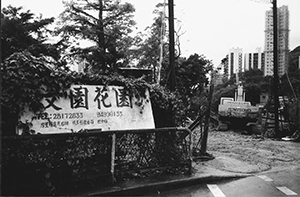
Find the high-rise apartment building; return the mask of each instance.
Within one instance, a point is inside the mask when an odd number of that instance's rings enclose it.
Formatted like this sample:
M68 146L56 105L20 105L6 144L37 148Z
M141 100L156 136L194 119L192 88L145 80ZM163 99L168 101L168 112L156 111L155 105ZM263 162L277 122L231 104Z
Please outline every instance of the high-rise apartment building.
M264 70L264 66L265 60L264 53L260 47L258 47L257 49L256 47L256 52L252 53L245 53L244 58L244 68L245 70L254 69L259 69L263 71Z
M278 75L281 76L285 74L285 71L286 73L288 69L288 65L289 43L289 14L288 7L286 6L282 6L278 8L277 9L278 32ZM264 75L273 75L273 20L273 12L271 9L270 11L266 11L265 20L265 55L265 60Z
M228 55L228 77L232 76L234 73L238 72L242 72L244 71L243 66L243 50L240 48L231 48Z

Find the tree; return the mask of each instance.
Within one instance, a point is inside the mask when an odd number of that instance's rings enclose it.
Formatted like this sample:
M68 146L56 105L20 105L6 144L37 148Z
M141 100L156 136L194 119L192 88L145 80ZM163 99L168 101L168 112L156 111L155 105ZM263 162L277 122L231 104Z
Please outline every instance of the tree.
M168 55L168 47L166 25L164 18L166 18L165 13L160 9L164 6L162 3L158 3L153 13L157 16L154 17L154 21L151 26L147 26L144 33L139 33L140 38L140 42L139 42L135 51L135 58L137 62L137 67L142 68L153 69L153 82L157 82L157 78L159 70L160 64L159 66L160 54L162 51L162 60L161 65L168 65L168 59L166 58ZM164 73L164 70L160 71Z
M43 19L42 16L37 17L29 11L23 11L23 7L15 7L9 6L1 9L1 27L2 31L1 38L2 46L1 44L2 58L2 62L14 53L18 52L27 51L33 55L37 57L42 56L47 56L51 58L57 62L60 58L61 50L63 50L63 41L52 44L48 42L48 38L51 32L51 31L47 29L47 26L54 22L54 18L49 18Z
M197 54L193 54L187 59L181 59L176 69L176 80L178 81L178 85L177 90L178 88L180 92L189 97L196 94L196 92L201 91L203 88L203 84L207 83L207 79L206 74L208 74L208 72L212 70L212 66L211 62L204 57Z
M239 78L241 82L242 80L243 87L245 91L245 100L251 102L252 105L257 105L260 101L260 95L262 92L269 93L271 86L272 77L268 76L264 77L262 71L258 69L252 69L245 71L246 72L239 73ZM229 97L234 98L235 94L235 90L237 89L236 80L236 74L234 74L227 80L222 84L217 85L215 89L215 92L212 104L212 107L213 111L217 112L219 103L221 97Z
M290 130L300 130L300 70L298 66L299 65L300 47L300 45L293 50L289 53L290 58L289 60L289 64L288 73L287 73L281 77L281 95L289 97L288 108L290 120L294 123L295 126L296 127Z
M289 72L292 72L298 69L299 68L298 64L299 65L300 47L299 45L298 47L297 47L289 53Z
M224 78L227 78L229 75L228 64L229 66L228 59L229 61L228 56L227 54L221 61L221 66L223 66L224 70Z
M259 69L249 69L242 73L242 76L241 74L240 78L244 83L261 83L263 80L263 71Z
M212 111L217 112L218 110L218 106L220 103L220 98L223 97L229 97L234 98L234 93L235 95L236 86L234 85L230 85L232 86L228 86L216 89L213 96L212 103Z
M291 97L291 98L296 97L300 98L298 97L300 96L296 94L300 94L300 70L298 66L299 65L300 47L299 45L298 47L297 47L289 53L290 58L289 61L288 73L285 74L281 79L282 85L282 89L285 91L281 93Z
M45 92L46 88L39 85L46 81L52 85L52 89L55 89L56 87L52 80L46 76L53 71L52 64L49 64L49 59L45 56L37 57L33 56L30 52L26 51L23 52L18 52L14 53L9 57L5 59L1 66L2 82L1 109L2 116L1 125L5 135L13 135L18 124L18 118L20 114L27 107L33 111L38 111L41 107L39 103L42 97L41 95Z
M167 25L164 19L167 18L165 11L164 13L163 3L158 3L153 13L157 16L154 17L154 21L151 26L149 26L145 29L146 33L140 33L140 38L141 38L140 42L137 47L135 54L136 59L138 63L136 67L152 69L154 74L153 78L153 82L159 82L156 80L160 80L159 84L165 85L166 80L169 74L169 38L169 33L167 30ZM184 32L181 32L181 28L180 21L176 20L177 24L179 27L175 32L175 45L176 49L175 50L176 60L180 59L181 54L180 43L180 36L184 34ZM161 53L162 51L162 57L160 57ZM161 77L158 77L159 73ZM162 59L160 63L160 58Z
M180 98L186 107L187 113L186 115L194 119L198 112L200 103L199 104L199 99L200 95L204 89L205 85L209 84L206 76L212 69L212 65L211 61L206 59L203 55L193 54L187 59L183 58L179 58L178 63L175 70L176 74L176 90L182 97Z
M245 93L245 99L246 101L250 101L252 105L255 105L259 103L260 101L260 94L263 92L262 85L264 82L264 78L263 73L264 72L259 69L251 69L242 73L240 78L244 85Z
M131 28L135 25L135 21L132 20L134 8L130 3L121 4L118 0L86 0L70 1L72 0L64 2L66 8L60 17L60 26L57 30L57 33L70 40L78 43L70 48L69 57L78 57L87 61L91 72L94 73L110 73L116 70L119 65L118 62L122 60L127 62L126 57L132 42L135 40L128 35L132 32ZM90 47L79 47L79 41L87 41L91 43Z
M14 133L17 124L18 116L24 106L22 100L28 101L28 103L33 103L42 97L33 97L32 95L38 92L42 91L40 87L36 85L45 79L45 74L54 69L57 70L63 70L60 68L64 68L65 62L61 61L61 52L65 46L64 40L61 40L53 44L49 43L48 37L52 32L46 28L49 24L53 23L54 18L47 18L37 17L29 11L23 11L23 7L15 7L9 6L1 9L1 26L2 30L1 39L2 44L1 47L2 55L1 66L2 82L1 109L2 114L6 115L1 119L2 129L6 131ZM37 105L30 105L31 108L37 109Z

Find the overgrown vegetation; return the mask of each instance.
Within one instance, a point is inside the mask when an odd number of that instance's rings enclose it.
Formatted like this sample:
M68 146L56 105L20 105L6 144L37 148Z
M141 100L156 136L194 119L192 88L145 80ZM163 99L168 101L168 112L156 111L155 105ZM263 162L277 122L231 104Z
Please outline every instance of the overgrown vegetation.
M41 135L9 138L7 137L2 140L2 171L1 175L2 183L2 194L7 195L24 195L29 196L36 195L40 196L49 195L73 195L93 189L110 185L115 181L119 181L154 176L158 176L163 174L186 173L190 171L189 146L184 137L189 134L187 130L177 130L167 129L165 130L132 131L127 132L123 131L116 134L116 149L114 163L115 172L112 175L111 168L112 132L85 133L57 135L49 137Z
M106 0L89 3L93 1L65 1L66 9L60 17L60 25L55 31L51 31L46 27L54 22L54 18L44 19L35 16L32 12L9 6L2 9L1 15L2 23L1 48L3 52L1 65L2 85L1 106L2 112L2 136L15 136L15 126L24 126L30 132L30 125L19 124L18 120L26 106L34 112L42 111L44 107L40 102L44 96L68 97L67 90L72 84L97 85L117 85L124 86L130 94L142 98L146 88L150 91L150 96L156 128L180 126L185 126L187 117L193 119L197 117L199 108L207 104L205 87L208 82L206 75L212 70L212 63L202 55L194 54L186 58L180 56L180 48L178 43L176 66L176 91L172 92L166 88L169 75L168 53L164 53L162 65L162 78L159 84L152 84L156 79L158 49L158 33L162 22L159 14L150 28L150 35L145 35L146 39L139 36L133 37L129 36L135 23L132 19L134 8L130 3L122 4L118 1ZM80 179L85 174L98 174L99 166L104 167L99 171L108 172L109 168L103 164L109 160L110 136L80 138L69 136L59 140L34 140L30 137L25 136L23 140L6 140L2 160L2 170L4 169L9 180L7 187L19 176L26 182L27 178L31 176L30 172L34 172L43 178L43 186L47 194L54 194L61 189L56 187L61 181L76 178ZM243 74L242 78L245 82L246 98L254 104L258 103L259 92L269 91L270 78L263 78L261 72L252 70ZM174 156L172 162L176 162L182 159L182 144L167 140L182 139L184 135L170 134L158 136L165 140L159 143L166 145L154 154L167 158ZM147 82L143 79L125 78L117 73L118 67L127 67L132 60L139 60L138 67L152 69L154 74L153 81ZM216 88L212 107L216 111L220 96L228 96L233 97L235 87L231 79ZM153 134L145 137L124 137L132 143L135 139L138 146L146 152L146 142L154 139ZM295 91L299 99L299 69L293 67L290 78ZM70 70L66 64L86 62L85 73L78 73ZM79 39L85 39L92 43L91 47L82 48L77 45ZM49 38L53 35L60 35L60 39L55 43L50 43ZM15 173L11 176L11 169L19 169L21 174ZM288 85L288 78L282 77L284 84ZM167 48L169 43L165 42L163 48ZM30 177L34 179L41 180L36 177ZM98 17L93 17L96 12ZM96 184L91 180L91 185ZM291 90L290 96L294 94Z
M2 9L1 17L3 22L1 26L3 30L1 37L2 43L2 51L8 52L3 56L1 69L3 76L3 93L1 98L2 112L6 113L2 121L4 134L14 134L18 116L27 105L34 112L42 110L42 106L39 102L44 95L67 96L66 91L71 84L100 84L123 85L134 94L138 95L140 90L146 88L150 89L157 127L170 126L183 126L187 115L195 119L195 113L189 113L190 110L194 111L198 109L200 104L195 98L203 91L203 87L207 80L205 75L211 70L212 64L202 55L193 54L188 58L179 57L176 61L177 75L177 91L173 92L168 91L166 87L168 79L168 54L164 53L164 72L160 86L145 82L141 79L125 79L117 74L117 68L128 66L129 61L135 59L140 53L136 51L143 51L143 57L154 56L153 51L140 46L146 46L149 40L141 45L144 40L137 37L133 39L128 35L135 24L132 20L133 6L127 3L123 5L118 2L105 0L92 3L82 2L86 7L74 2L66 2L66 9L60 19L60 25L57 31L51 31L46 27L54 22L53 18L45 19L35 16L29 11L24 11L21 7L17 8L9 6ZM85 60L87 67L86 74L71 72L66 63L76 63L78 60L80 64ZM96 45L86 48L75 47L79 38L89 40ZM50 43L48 39L54 34L63 36L55 43ZM90 11L98 13L100 18L96 18L90 15ZM159 28L159 21L155 21L155 28ZM128 49L134 45L139 46L134 50ZM139 67L150 67L140 62ZM153 64L153 74L156 70L154 62ZM89 24L90 28L86 28L83 24ZM101 18L101 14L105 15L108 18ZM153 39L158 35L152 34ZM165 122L162 117L169 119ZM103 22L102 26L96 25ZM108 50L108 53L102 51ZM15 33L22 32L22 34Z
M1 69L3 77L3 81L2 85L3 89L1 100L2 109L5 114L3 118L3 134L6 135L11 134L15 131L14 128L17 125L18 115L22 113L25 107L29 107L30 111L37 112L43 110L43 106L40 102L43 96L68 96L67 91L71 84L98 85L122 85L128 90L130 94L139 97L144 96L145 89L149 89L150 91L151 98L155 120L157 127L174 126L180 126L184 117L184 107L176 95L176 93L172 93L165 88L147 83L142 79L125 78L117 74L106 76L108 75L95 75L72 72L67 72L63 70L54 70L48 62L43 57L37 58L28 53L16 53L5 61Z
M105 175L109 174L110 170L110 150L111 146L109 135L84 137L77 137L71 135L57 138L45 138L39 139L37 138L3 139L2 152L2 194L7 195L53 195L61 192L70 190L70 188L77 189L80 183L82 187L86 187L91 183L93 175L99 175L104 180L109 180ZM83 180L87 181L88 176L90 179L86 185Z
M97 181L109 183L110 177L109 173L111 136L97 137L83 137L79 138L71 135L54 140L45 138L38 140L34 138L8 138L3 141L2 169L6 172L2 177L5 183L5 191L9 194L17 194L10 192L9 188L15 191L19 187L18 191L23 192L29 192L28 195L39 195L56 194L78 188L82 187L91 188L95 185ZM122 85L133 95L143 98L146 88L150 91L152 106L156 128L177 126L181 125L184 119L185 109L183 103L178 100L179 96L176 92L173 93L161 86L156 85L152 85L141 79L125 78L117 74L107 75L96 75L73 72L60 69L54 69L53 64L43 57L36 57L27 52L15 53L5 60L1 69L3 77L3 96L1 97L2 113L6 115L2 120L2 133L4 136L15 135L15 127L18 122L18 115L21 114L26 106L35 112L43 110L43 106L40 102L41 98L46 95L57 96L68 96L66 90L73 84L78 84L93 85L97 84L110 85ZM182 157L182 152L174 150L183 146L180 144L172 144L172 149L168 152L166 148L160 148L165 151L160 153L155 153L156 156L161 155L172 155L174 159ZM145 139L148 142L151 138L139 137L122 139L132 141L132 146L136 149L136 144L144 144ZM156 138L162 140L162 139L169 140L174 139L167 134ZM125 146L119 151L126 152L129 147ZM37 187L42 190L27 189L31 187ZM118 175L120 180L124 179L124 175ZM140 151L147 151L146 146ZM93 175L100 175L93 180ZM30 131L30 125L21 125L27 126ZM27 177L33 178L27 181ZM167 142L160 142L167 145ZM160 169L159 173L164 173ZM159 161L153 163L159 164ZM174 160L172 164L177 163Z

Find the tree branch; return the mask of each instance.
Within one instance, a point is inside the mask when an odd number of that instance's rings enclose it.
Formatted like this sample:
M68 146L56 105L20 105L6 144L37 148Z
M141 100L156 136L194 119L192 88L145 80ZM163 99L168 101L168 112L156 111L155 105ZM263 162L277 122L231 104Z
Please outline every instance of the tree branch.
M71 8L77 12L84 14L84 15L89 17L97 21L98 21L98 19L91 15L86 12L85 12L82 10L77 8L73 5L71 5Z
M176 59L180 57L181 55L180 39L180 35L181 36L185 34L185 32L180 33L181 27L181 25L176 32L175 30L176 40L176 45L178 49L178 56L177 54Z

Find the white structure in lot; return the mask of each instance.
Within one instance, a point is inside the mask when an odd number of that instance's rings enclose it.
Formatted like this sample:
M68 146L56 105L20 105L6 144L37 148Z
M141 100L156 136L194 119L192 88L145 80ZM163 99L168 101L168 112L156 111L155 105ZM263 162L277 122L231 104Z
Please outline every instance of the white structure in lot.
M278 75L281 76L285 74L285 71L286 73L288 69L288 65L289 43L289 14L288 7L286 6L282 6L277 9L278 32ZM265 60L264 75L273 75L273 10L268 10L270 11L266 11L265 20Z
M264 69L264 53L260 47L256 48L256 53L245 53L244 58L244 69L246 70L255 69L259 69L263 71Z
M231 48L228 55L228 77L232 76L234 73L238 72L242 72L244 71L243 64L243 52L242 48Z

